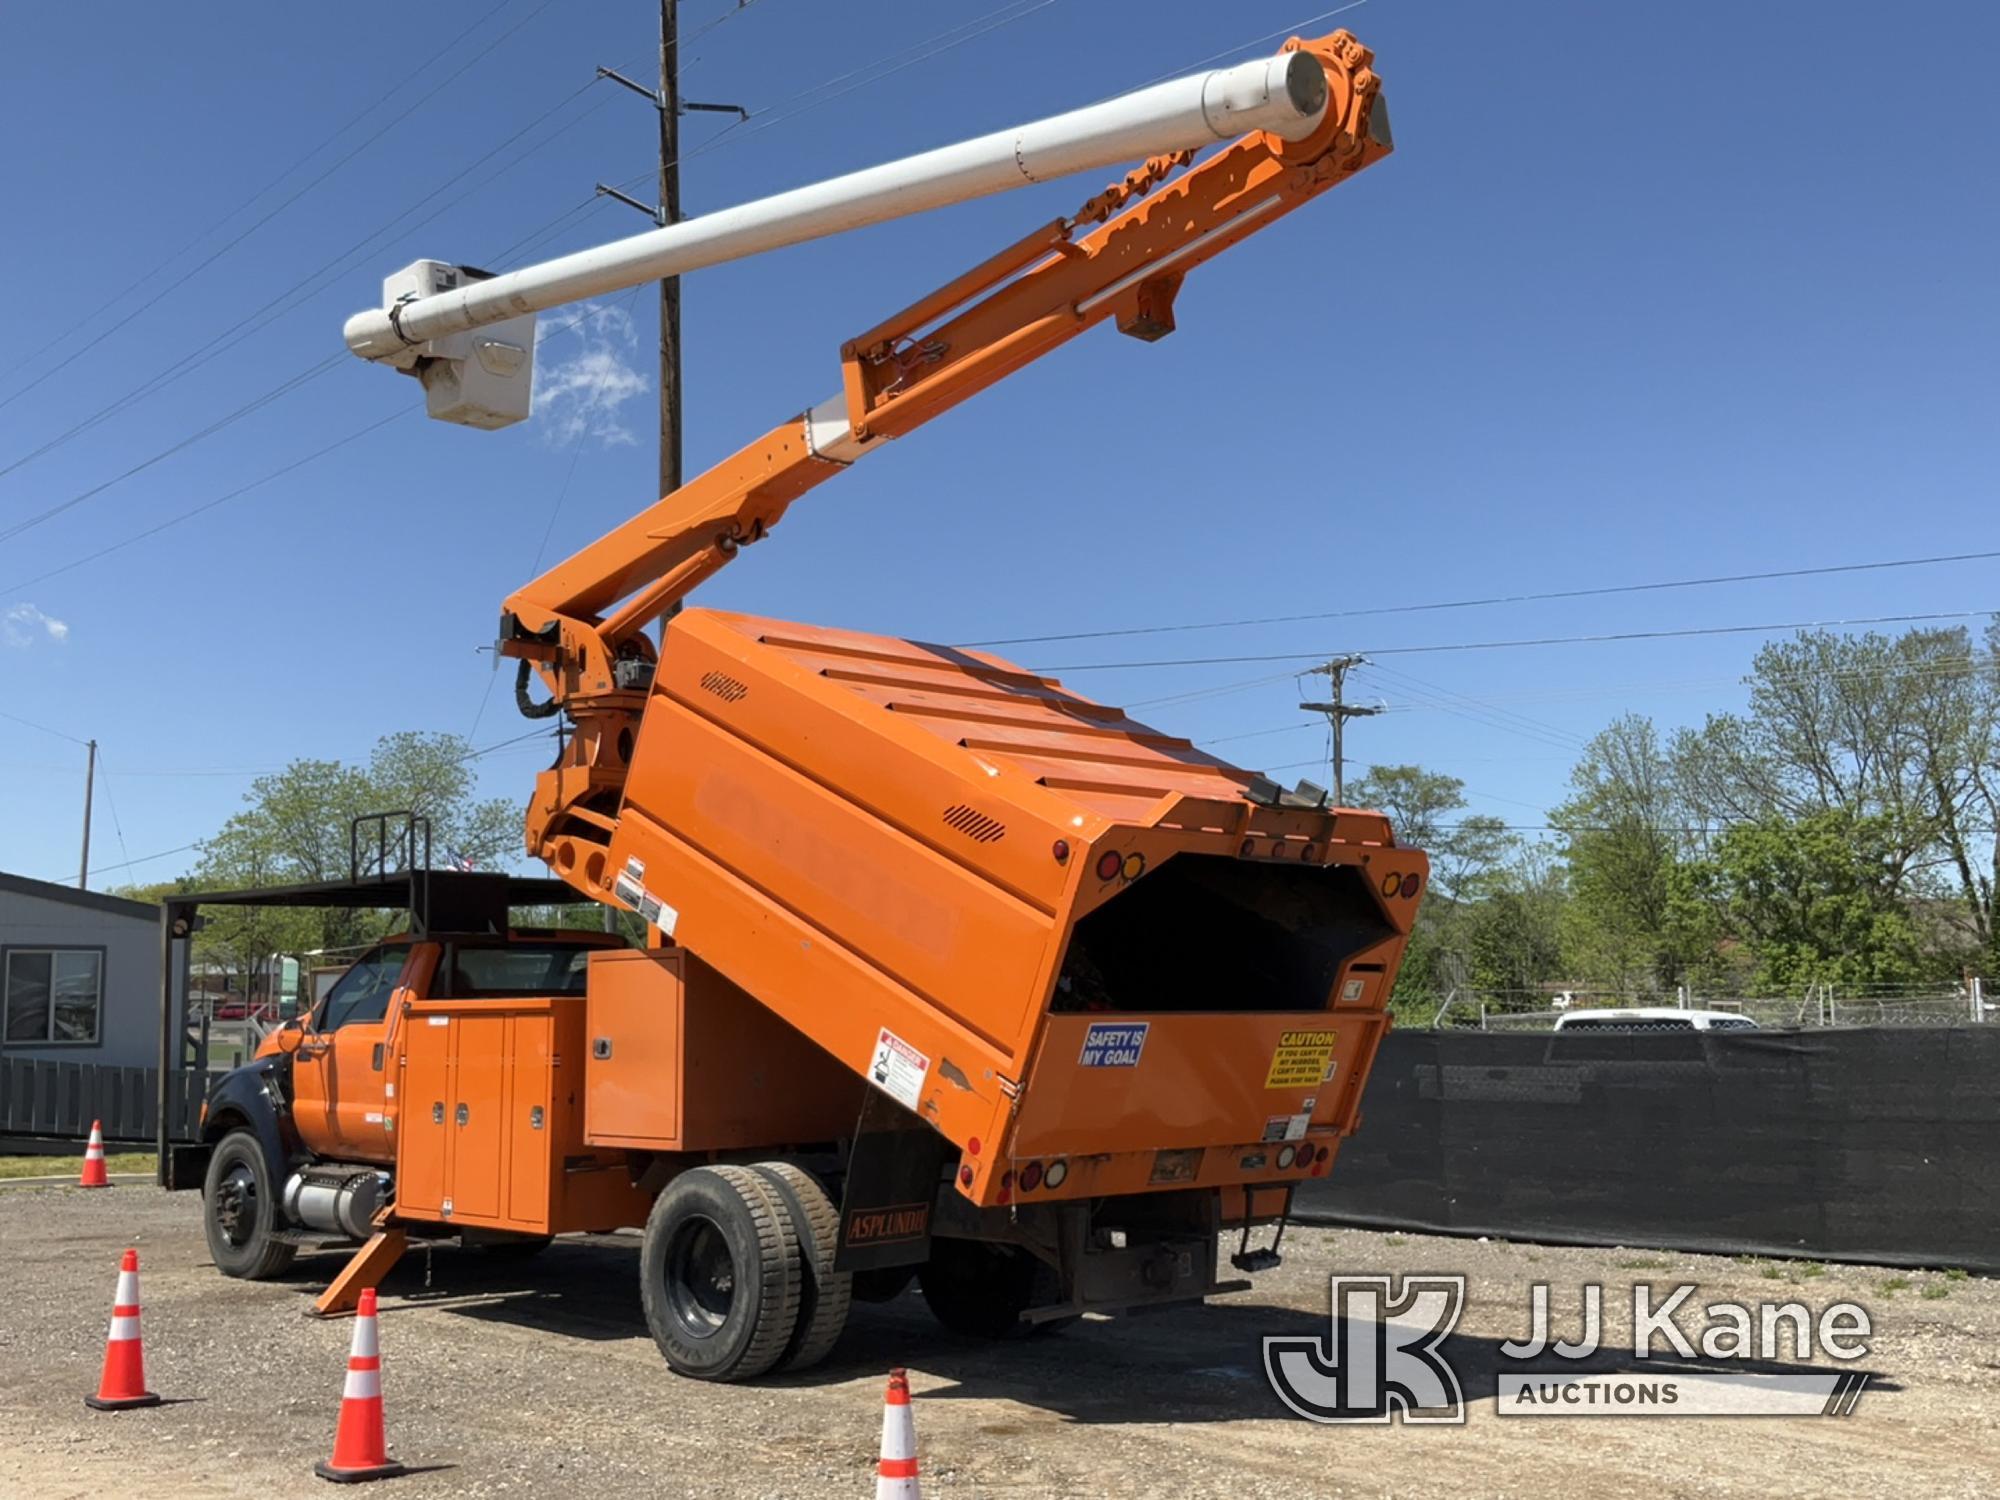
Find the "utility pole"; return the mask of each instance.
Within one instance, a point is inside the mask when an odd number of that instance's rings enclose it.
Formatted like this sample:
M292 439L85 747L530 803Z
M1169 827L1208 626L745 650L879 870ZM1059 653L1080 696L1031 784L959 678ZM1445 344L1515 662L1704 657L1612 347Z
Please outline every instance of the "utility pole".
M1331 686L1331 701L1300 703L1301 710L1322 713L1327 717L1331 732L1331 771L1335 806L1344 806L1344 724L1348 718L1377 715L1383 711L1380 706L1357 706L1344 702L1345 675L1352 668L1366 664L1365 658L1358 655L1346 655L1333 658L1311 671L1315 674L1328 676Z
M679 118L686 111L734 114L747 121L749 112L740 106L682 101L678 81L678 0L660 0L658 89L649 89L611 68L598 67L597 77L608 78L649 100L657 112L659 156L657 202L651 206L610 185L599 182L595 189L646 214L661 228L680 221ZM663 497L679 489L683 483L681 320L679 277L670 275L659 281L659 410L656 494ZM617 931L615 909L606 905L603 914L604 931Z
M79 875L77 884L79 889L87 889L94 782L94 774L97 746L96 741L92 739L86 743L88 752L81 852Z
M680 221L679 118L685 112L729 113L747 121L748 111L737 105L683 101L679 95L677 0L661 0L659 35L659 86L651 90L610 68L598 67L597 72L652 102L658 115L659 163L657 202L650 205L612 186L599 182L596 191L633 207L663 227ZM680 346L680 290L677 276L660 280L659 339L659 396L658 493L663 497L682 485L682 370Z

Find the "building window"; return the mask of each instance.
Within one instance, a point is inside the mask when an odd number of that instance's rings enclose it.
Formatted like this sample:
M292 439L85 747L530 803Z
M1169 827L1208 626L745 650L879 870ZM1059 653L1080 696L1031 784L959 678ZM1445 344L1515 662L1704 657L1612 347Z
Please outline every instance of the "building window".
M43 1042L88 1044L99 1042L103 984L103 951L98 949L10 948L4 953L4 984L5 1041L10 1044Z

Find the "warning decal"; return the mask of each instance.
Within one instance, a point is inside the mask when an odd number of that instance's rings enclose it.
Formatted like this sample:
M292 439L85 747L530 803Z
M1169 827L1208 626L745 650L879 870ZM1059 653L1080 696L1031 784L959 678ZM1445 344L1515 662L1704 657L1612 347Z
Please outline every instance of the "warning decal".
M868 1075L872 1082L908 1109L917 1110L930 1062L928 1057L884 1027L879 1033Z
M1267 1089L1317 1086L1329 1075L1338 1034L1333 1030L1295 1030L1281 1033L1265 1083Z

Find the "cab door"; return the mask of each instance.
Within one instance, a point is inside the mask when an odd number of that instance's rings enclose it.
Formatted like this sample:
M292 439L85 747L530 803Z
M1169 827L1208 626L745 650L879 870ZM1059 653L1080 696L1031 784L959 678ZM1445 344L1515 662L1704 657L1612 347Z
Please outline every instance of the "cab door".
M294 1118L301 1139L314 1154L333 1159L393 1165L395 1146L388 1094L394 1075L389 1043L405 997L419 992L433 965L430 945L394 943L379 946L360 957L329 991L316 1019L315 1029L293 1057Z

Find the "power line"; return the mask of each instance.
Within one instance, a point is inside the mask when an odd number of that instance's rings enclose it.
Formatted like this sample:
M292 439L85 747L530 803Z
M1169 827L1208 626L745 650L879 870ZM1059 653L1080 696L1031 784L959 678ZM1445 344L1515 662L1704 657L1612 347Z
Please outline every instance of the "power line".
M2000 559L2000 549L1890 560L1869 561L1586 588L1488 596L1414 604L1378 606L1345 610L1178 624L1116 628L957 643L963 647L978 648L1190 632L1445 611L1664 591L1720 585L1826 576Z
M263 197L403 89L514 0L504 0L452 38L410 72L219 219L213 221L175 251L153 265L88 315L36 348L0 374L5 379L34 363L39 357L110 310L201 243L207 236L256 204ZM10 395L0 406L14 400Z
M339 448L345 448L349 444L367 436L377 428L386 428L390 422L397 422L419 409L412 406L399 406L393 412L349 434L311 452L302 458L296 458L281 468L275 468L270 473L235 488L181 512L132 535L75 558L55 568L50 568L33 576L8 585L8 593L30 586L81 567L88 562L95 562L100 558L108 558L112 552L121 552L126 548L180 524L214 508L265 486L277 478L282 478L297 468L303 468Z
M433 88L304 185L118 321L0 401L1 409L33 390L144 313L258 231L353 160L553 4L554 0L546 0L485 46ZM483 19L488 19L512 0L505 0Z
M1594 644L1804 630L1822 630L1864 625L1917 623L1985 617L1996 613L1995 608L1794 622L1686 628L1410 646L1364 648L1369 656L1423 654L1581 644ZM1309 662L1325 658L1326 650L1299 652L1036 666L1030 671L1049 673L1284 662Z
M345 357L336 353L204 427L118 473L0 531L0 541L9 541L240 421L325 374Z
M0 711L0 718L38 731L80 746L89 744L87 740L5 711Z
M349 444L367 436L377 428L383 428L392 422L398 422L421 409L399 403L395 410L351 432L342 438L335 438L323 448L317 448L302 458L295 458L288 464L275 468L270 473L235 488L181 512L151 526L106 546L100 546L96 552L89 552L62 565L9 584L5 588L10 592L38 584L47 578L55 578L75 568L82 568L86 562L92 562L116 552L121 552L136 542L144 542L148 536L156 536L165 530L181 524L232 500L265 486L277 478L282 478L297 468L303 468L339 448L345 448ZM548 336L563 334L587 322L589 314L582 315L548 330ZM167 454L157 454L151 462L156 462ZM336 354L334 361L342 358Z

